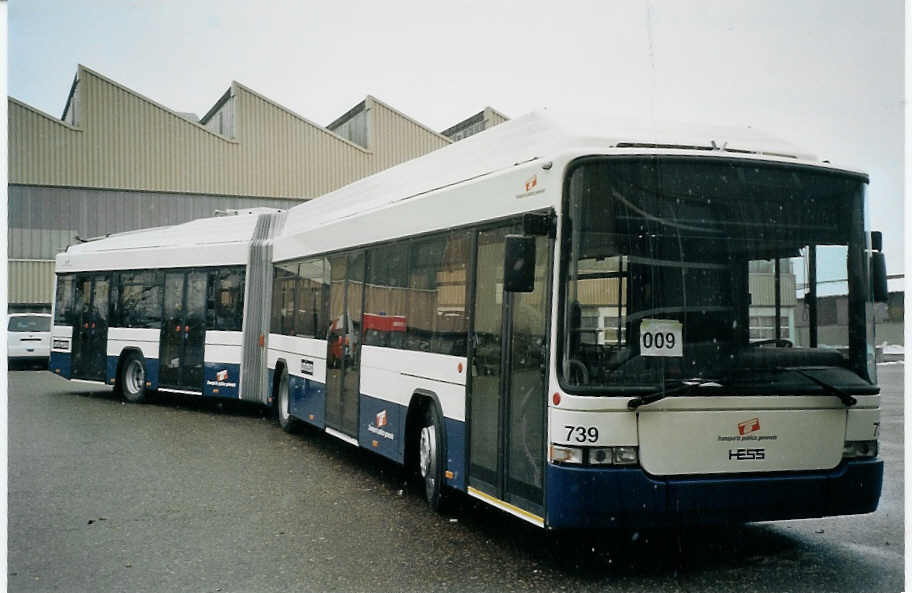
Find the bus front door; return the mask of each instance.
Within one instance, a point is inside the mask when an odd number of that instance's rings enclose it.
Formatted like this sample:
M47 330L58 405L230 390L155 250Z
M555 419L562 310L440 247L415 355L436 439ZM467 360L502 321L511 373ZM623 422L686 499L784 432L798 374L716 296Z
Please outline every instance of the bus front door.
M518 229L497 229L479 233L476 261L474 323L469 362L472 373L469 400L469 486L541 517L543 512L543 475L544 469L547 384L547 320L551 246L547 237L536 237L535 291L528 293L510 293L502 290L505 235Z
M365 263L365 256L363 252L329 258L330 268L329 326L327 333L326 407L325 412L326 426L357 439L358 427L361 332Z
M160 339L159 382L162 387L192 391L203 391L203 366L205 339L207 276L205 272L193 271L167 272L165 278L164 313Z
M107 344L107 335L109 308L110 278L105 274L81 274L77 277L76 300L77 305L76 322L73 328L72 347L72 377L85 380L106 381Z

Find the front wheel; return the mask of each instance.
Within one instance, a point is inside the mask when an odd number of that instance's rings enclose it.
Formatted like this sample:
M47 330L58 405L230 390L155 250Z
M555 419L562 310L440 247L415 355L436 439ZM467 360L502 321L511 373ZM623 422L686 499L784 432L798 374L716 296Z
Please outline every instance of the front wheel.
M138 354L134 352L130 352L125 355L125 359L121 366L118 381L119 390L124 399L131 403L140 403L146 400L146 378L143 358Z
M433 510L438 511L442 509L444 501L444 461L443 428L439 413L434 405L430 404L426 407L424 417L419 435L418 451L419 455L419 474L424 484L425 498Z

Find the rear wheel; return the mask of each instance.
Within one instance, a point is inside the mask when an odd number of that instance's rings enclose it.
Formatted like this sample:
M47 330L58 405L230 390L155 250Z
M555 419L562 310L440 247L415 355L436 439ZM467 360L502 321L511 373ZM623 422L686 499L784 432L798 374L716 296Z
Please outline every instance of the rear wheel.
M444 504L444 459L443 426L435 404L429 404L425 409L424 417L419 430L418 447L418 463L419 475L424 485L424 494L429 505L436 511L440 511Z
M121 366L118 380L118 384L121 395L127 401L133 403L140 403L146 400L146 379L144 362L142 357L135 352L130 352L126 354Z

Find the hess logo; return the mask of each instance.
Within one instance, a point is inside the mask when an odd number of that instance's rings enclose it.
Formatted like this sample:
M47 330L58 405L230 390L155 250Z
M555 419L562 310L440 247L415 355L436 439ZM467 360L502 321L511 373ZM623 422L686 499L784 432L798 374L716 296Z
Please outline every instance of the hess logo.
M228 378L228 371L226 370L219 370L216 374L216 380L219 381L226 381Z
M525 185L525 191L531 191L532 189L536 187L537 183L537 175L536 175L526 180Z
M375 421L375 426L379 428L387 425L388 422L387 417L387 410L383 410L376 414Z
M760 428L759 418L752 418L752 419L744 421L738 423L738 427L739 435L744 435L759 430Z

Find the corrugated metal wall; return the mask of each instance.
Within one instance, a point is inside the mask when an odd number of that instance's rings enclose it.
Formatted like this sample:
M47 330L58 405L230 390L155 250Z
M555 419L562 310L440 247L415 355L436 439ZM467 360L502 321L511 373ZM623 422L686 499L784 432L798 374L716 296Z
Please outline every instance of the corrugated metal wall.
M74 241L75 235L86 238L130 230L182 223L193 219L213 216L215 210L256 207L289 208L300 202L294 200L202 195L174 194L109 190L44 187L10 185L9 190L8 217L9 223L8 246L10 259L53 259L58 252Z
M450 140L402 114L391 107L372 97L367 97L367 108L371 116L369 134L370 147L373 151L372 172L379 171L427 153L450 144Z
M10 304L51 302L53 257L78 235L84 238L148 227L174 224L211 215L214 210L260 206L289 208L302 199L322 195L378 171L447 145L449 140L375 99L367 97L366 149L339 136L236 82L229 89L230 98L223 107L233 126L234 138L225 137L81 65L77 71L76 95L70 106L75 109L75 127L14 99L9 98L9 226L7 236L10 261Z
M8 263L9 304L29 303L40 304L49 304L53 298L54 288L54 261L18 260L10 259Z

